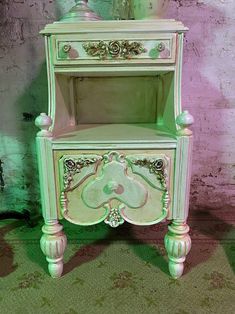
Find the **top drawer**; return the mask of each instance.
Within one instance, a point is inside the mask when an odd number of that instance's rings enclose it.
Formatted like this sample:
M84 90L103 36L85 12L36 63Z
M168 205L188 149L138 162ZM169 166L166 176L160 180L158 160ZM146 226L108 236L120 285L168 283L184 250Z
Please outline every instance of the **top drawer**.
M129 38L125 39L121 38L109 39L87 39L77 38L59 35L54 38L54 65L72 65L76 64L85 65L97 65L126 64L124 63L133 64L158 64L175 63L176 55L176 34L161 35L157 36L156 34L153 38L137 39L139 38Z

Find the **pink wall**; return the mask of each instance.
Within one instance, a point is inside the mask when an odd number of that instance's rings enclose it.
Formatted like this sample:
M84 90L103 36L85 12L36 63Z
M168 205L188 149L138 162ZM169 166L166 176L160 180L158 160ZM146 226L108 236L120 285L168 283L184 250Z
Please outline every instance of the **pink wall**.
M189 109L196 119L193 129L195 135L191 200L191 207L197 209L229 209L235 206L235 80L235 2L231 0L217 1L171 0L170 7L166 17L182 20L190 29L185 38L183 81L183 107ZM34 115L46 109L47 93L46 72L44 60L44 43L42 38L38 33L46 23L52 22L72 5L73 1L59 1L6 0L0 2L1 41L0 46L0 99L1 107L0 124L1 128L0 141L0 157L4 162L5 184L5 190L1 195L0 205L1 209L23 208L29 207L36 211L39 207L38 182L35 160L34 136L36 131L32 121L25 121L22 117L22 112L29 112ZM104 17L110 17L111 1L93 0L92 4Z
M191 205L198 208L228 208L235 205L235 75L235 46L234 42L235 36L235 1L204 1L171 1L171 8L167 16L181 20L191 29L186 35L185 40L182 97L184 107L189 108L195 119L195 124L193 128L195 138L194 145L193 172L191 194Z

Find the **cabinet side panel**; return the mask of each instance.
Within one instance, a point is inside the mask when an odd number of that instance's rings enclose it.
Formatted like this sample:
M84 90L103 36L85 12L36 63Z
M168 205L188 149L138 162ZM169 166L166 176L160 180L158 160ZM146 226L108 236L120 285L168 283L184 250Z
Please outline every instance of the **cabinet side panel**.
M50 141L46 138L41 137L37 137L36 142L38 161L39 174L40 182L41 202L42 208L42 213L45 220L52 220L58 218L57 212L56 197L56 189L54 177L54 169L53 158Z
M47 69L48 89L48 114L52 119L54 125L55 115L55 87L54 74L52 58L53 53L53 49L51 41L51 36L45 36L45 47L46 59ZM53 130L53 126L52 124L52 128Z
M190 186L191 174L192 152L193 136L183 136L179 137L176 151L175 168L174 183L173 214L172 219L186 220L188 215L189 204Z

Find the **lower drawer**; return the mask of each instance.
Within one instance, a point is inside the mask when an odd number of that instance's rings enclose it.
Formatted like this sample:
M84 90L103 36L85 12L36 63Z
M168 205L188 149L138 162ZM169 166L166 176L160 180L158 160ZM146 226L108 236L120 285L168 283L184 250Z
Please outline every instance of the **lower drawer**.
M61 214L61 216L73 223L80 225L91 225L104 221L112 227L116 227L126 221L138 225L150 225L161 221L171 215L171 196L173 195L174 149L160 150L120 150L116 151L94 150L74 150L54 151L54 158L56 178L58 208Z

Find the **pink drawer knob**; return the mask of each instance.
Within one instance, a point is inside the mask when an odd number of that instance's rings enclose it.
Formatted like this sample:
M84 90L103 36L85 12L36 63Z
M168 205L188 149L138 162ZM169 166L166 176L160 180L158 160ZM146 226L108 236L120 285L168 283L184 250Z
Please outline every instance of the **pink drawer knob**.
M115 181L110 181L105 185L104 190L104 192L107 194L112 194L114 192L117 194L121 194L125 191L124 190L123 186L119 184Z

